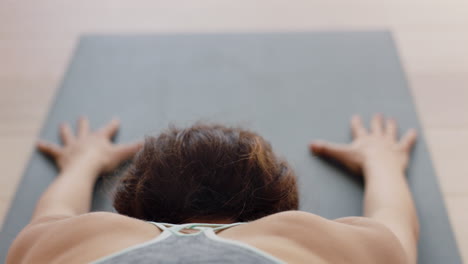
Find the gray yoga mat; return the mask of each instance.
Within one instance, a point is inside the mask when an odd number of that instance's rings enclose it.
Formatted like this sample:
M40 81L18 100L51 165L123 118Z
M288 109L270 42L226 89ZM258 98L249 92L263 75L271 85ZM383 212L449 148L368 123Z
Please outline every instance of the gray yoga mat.
M58 142L57 129L61 121L74 121L81 113L90 116L93 126L97 127L114 116L119 116L123 124L116 141L125 142L141 138L146 134L155 134L172 122L182 126L191 124L198 119L245 126L259 132L272 143L274 149L292 163L299 177L301 197L301 209L330 218L361 215L362 183L334 166L310 155L306 144L313 139L324 139L339 142L350 141L349 118L354 113L362 114L367 120L373 112L381 112L396 118L403 130L415 126L421 133L408 171L409 180L421 221L421 236L419 248L419 263L462 263L460 258L446 211L414 107L390 32L320 32L315 33L207 34L127 35L92 35L82 37L41 133L42 138ZM3 259L11 242L20 229L27 224L37 199L57 174L53 164L35 151L31 158L1 232L0 255ZM93 210L111 210L110 197L112 182L110 178L97 186Z

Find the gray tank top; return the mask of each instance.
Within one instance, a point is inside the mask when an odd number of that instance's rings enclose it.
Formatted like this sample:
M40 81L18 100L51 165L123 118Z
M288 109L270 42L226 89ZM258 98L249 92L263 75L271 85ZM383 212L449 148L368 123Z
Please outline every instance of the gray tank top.
M241 242L222 238L216 235L216 232L245 223L237 223L224 225L218 224L190 224L176 225L163 223L149 222L161 229L162 233L154 239L123 250L95 261L94 264L121 263L143 264L156 263L238 263L246 264L255 263L285 263L280 260L256 248ZM181 233L185 229L199 230L199 232L193 233Z

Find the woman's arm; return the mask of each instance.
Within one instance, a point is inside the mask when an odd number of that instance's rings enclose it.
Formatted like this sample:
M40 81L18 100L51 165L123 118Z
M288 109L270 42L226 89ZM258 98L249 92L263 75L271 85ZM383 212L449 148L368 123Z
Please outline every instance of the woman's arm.
M60 127L60 134L63 142L63 146L41 141L37 144L39 149L53 158L61 172L40 198L38 202L30 223L16 237L9 250L6 263L31 263L31 257L36 262L48 262L37 259L48 260L55 251L48 248L45 252L36 253L41 249L37 245L45 246L44 241L50 240L55 241L50 236L52 230L63 230L64 221L78 221L84 225L89 215L74 217L89 212L92 198L92 193L96 179L104 172L112 171L117 165L133 156L142 146L141 142L130 144L112 144L111 139L118 129L119 125L118 121L114 120L97 131L91 132L87 118L79 118L77 135L74 135L69 126L65 124Z
M111 139L118 129L119 125L118 121L114 120L96 132L90 132L89 123L86 118L81 118L78 122L78 130L75 136L67 124L60 126L60 132L63 143L63 147L45 142L39 142L38 147L41 151L53 157L58 165L60 172L58 176L48 188L37 203L35 211L31 220L31 224L53 218L60 217L75 216L89 212L92 198L92 192L96 181L101 173L111 171L123 161L132 157L141 147L141 142L131 144L121 145L112 144Z
M354 172L363 173L365 181L364 215L384 225L393 232L400 242L406 254L409 263L417 263L417 244L419 233L419 224L413 200L405 178L405 171L409 158L409 153L416 139L416 134L414 130L410 130L401 140L397 142L397 134L396 121L389 119L385 123L381 115L375 115L371 123L371 129L367 131L359 117L353 117L351 124L354 140L351 144L343 145L324 142L316 142L311 144L312 152L333 158L341 162Z
M68 217L83 214L89 212L92 198L92 193L95 181L100 173L98 166L94 163L92 159L87 159L83 158L61 172L44 193L39 200L31 220L31 224L32 224L42 221L51 217Z

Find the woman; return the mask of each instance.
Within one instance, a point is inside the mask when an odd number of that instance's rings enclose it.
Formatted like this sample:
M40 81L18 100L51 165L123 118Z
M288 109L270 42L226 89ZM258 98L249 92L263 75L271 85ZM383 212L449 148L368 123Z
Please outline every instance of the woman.
M345 145L322 142L311 143L310 148L315 154L329 157L341 162L355 173L362 173L365 181L364 217L351 217L329 220L310 213L298 211L298 199L295 175L288 164L273 153L269 144L256 134L239 128L200 124L184 129L171 128L157 137L148 137L145 142L124 145L111 143L111 138L118 128L118 121L113 121L98 131L91 133L87 118L79 119L77 135L73 134L68 124L60 128L63 146L42 142L38 144L40 151L53 156L61 172L40 199L30 222L17 237L9 251L8 263L184 263L280 263L417 263L418 220L404 172L408 164L409 153L416 139L415 131L411 130L398 142L396 121L375 115L368 131L359 117L352 117L351 124L354 139L352 143ZM115 197L114 206L120 214L105 212L89 212L94 183L101 173L111 171L123 161L133 157L137 153L121 181Z

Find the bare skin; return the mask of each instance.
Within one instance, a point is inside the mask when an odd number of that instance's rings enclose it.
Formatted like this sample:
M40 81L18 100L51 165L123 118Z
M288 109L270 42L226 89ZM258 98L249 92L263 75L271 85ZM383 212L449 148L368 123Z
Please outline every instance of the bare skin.
M344 146L325 142L314 142L309 146L315 154L331 157L341 162L357 173L362 172L365 179L364 217L351 217L331 220L309 213L297 211L283 212L222 231L218 235L224 238L244 242L288 263L416 263L417 257L418 222L412 199L406 183L404 172L408 163L409 153L416 139L415 131L410 131L398 142L396 132L396 123L391 120L384 121L382 115L373 117L370 130L366 130L358 116L352 119L351 126L354 136L353 142ZM102 172L110 171L123 161L133 156L142 146L141 142L123 145L112 144L110 139L118 128L118 122L113 121L98 131L91 133L87 119L81 118L78 124L78 131L75 136L67 124L60 128L63 146L42 142L38 144L39 149L55 158L61 172L39 200L30 223L17 237L11 246L6 263L80 263L89 262L157 237L162 232L147 222L117 214L105 212L89 213L94 183ZM209 222L227 223L230 219L217 219ZM202 219L193 222L208 222Z

